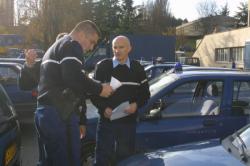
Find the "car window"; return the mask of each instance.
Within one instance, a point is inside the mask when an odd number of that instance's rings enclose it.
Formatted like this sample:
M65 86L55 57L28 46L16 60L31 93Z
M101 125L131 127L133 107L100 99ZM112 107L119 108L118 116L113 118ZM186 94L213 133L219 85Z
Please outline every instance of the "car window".
M153 104L152 109L146 114L149 118L157 116L161 118L175 117L192 116L206 116L219 115L220 111L220 106L223 93L223 81L199 80L196 81L192 81L186 82L176 87L172 90L168 92L164 96L157 100L157 102Z
M16 84L18 80L18 75L16 71L12 68L8 67L0 67L0 80L2 84Z
M0 123L13 116L14 114L13 105L7 95L2 86L0 84Z
M152 84L150 86L150 90L151 96L153 96L163 89L165 88L163 87L165 87L173 82L178 79L179 79L176 75L172 74L174 75L169 75L165 77L164 77L161 79L157 80Z
M237 115L241 115L250 114L250 104L249 106L250 98L250 81L234 81L233 95L232 108L233 114Z

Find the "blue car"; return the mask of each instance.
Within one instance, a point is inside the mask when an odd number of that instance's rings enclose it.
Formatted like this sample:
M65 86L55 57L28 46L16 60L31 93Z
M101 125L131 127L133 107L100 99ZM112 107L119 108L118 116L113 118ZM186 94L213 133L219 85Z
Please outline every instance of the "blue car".
M250 125L248 125L237 131L223 140L217 139L213 139L201 142L198 142L187 144L171 147L166 148L162 148L148 153L140 154L130 157L117 165L120 166L136 166L140 165L155 166L184 166L188 165L193 166L249 166L250 164Z
M171 73L153 83L150 87L151 97L146 105L139 109L139 113L136 132L136 148L137 152L143 152L164 147L216 138L224 138L235 131L247 124L250 112L250 72L205 70L200 71L190 71ZM88 130L86 141L92 141L94 144L97 119L97 116L89 117ZM93 115L96 110L93 109L88 111Z
M18 115L18 119L19 119L21 123L32 123L33 121L34 112L36 107L36 104L37 90L35 89L31 91L24 91L19 89L18 84L18 80L22 65L18 63L10 62L1 62L0 60L0 82L5 89L8 95L13 103Z
M14 108L3 87L0 84L0 165L3 166L20 166L20 148L21 142L20 127L18 122L16 119L16 114Z

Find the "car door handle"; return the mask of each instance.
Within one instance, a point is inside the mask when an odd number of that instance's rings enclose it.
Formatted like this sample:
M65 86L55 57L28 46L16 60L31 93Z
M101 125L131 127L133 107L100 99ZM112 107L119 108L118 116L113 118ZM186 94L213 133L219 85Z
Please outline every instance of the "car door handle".
M203 125L208 127L216 125L217 121L216 123L216 120L215 120L207 119L209 120L204 120L203 123Z

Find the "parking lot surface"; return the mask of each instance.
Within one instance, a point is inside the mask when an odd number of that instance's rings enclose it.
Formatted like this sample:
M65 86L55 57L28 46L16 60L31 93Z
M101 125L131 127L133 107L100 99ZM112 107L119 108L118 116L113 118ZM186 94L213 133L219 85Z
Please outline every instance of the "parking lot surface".
M37 137L35 131L35 129L34 124L23 124L25 125L21 125L22 139L21 151L21 155L22 161L21 160L22 166L35 166L38 159L38 152Z

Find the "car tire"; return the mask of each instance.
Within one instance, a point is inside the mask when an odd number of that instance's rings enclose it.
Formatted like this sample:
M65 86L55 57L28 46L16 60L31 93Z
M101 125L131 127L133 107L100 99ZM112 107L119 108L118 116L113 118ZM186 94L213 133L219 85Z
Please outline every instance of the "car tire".
M95 149L95 145L96 145L95 141L86 141L84 142L83 143L81 149L81 155L82 153L81 160L82 166L93 166L94 162Z

